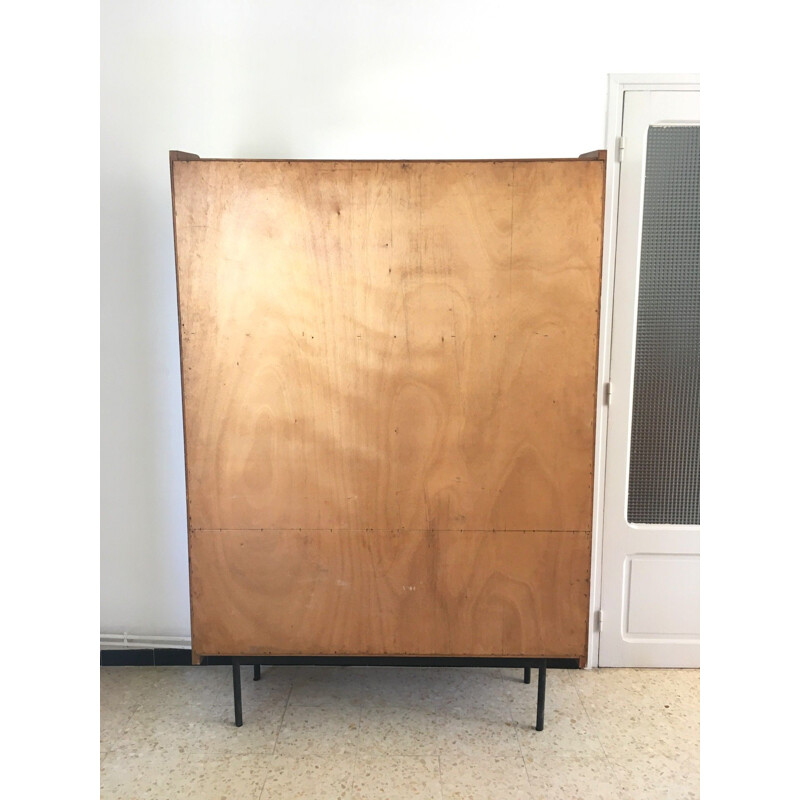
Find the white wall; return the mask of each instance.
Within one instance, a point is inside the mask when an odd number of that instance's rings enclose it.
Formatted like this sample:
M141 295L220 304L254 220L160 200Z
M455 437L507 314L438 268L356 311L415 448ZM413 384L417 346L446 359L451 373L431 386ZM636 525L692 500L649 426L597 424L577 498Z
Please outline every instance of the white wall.
M604 38L595 23L580 25L580 10L543 11L528 3L519 10L497 1L479 15L467 2L257 2L194 0L105 0L102 5L101 166L101 631L189 636L188 583L178 340L168 160L169 149L186 150L207 157L364 158L569 157L603 147L607 71L620 71L620 63L606 64Z

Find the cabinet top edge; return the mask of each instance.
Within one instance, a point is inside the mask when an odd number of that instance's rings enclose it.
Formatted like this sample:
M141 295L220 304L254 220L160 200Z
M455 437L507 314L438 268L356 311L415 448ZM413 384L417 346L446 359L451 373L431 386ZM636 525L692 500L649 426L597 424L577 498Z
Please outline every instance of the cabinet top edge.
M571 158L564 157L544 158L506 158L460 159L330 159L276 158L272 159L228 158L202 158L182 153L172 156L179 151L170 151L170 161L242 163L309 163L332 164L336 163L381 164L457 164L480 163L519 163L542 162L578 162L605 161L605 151L594 151L603 154L596 157L589 157L589 154L583 156Z

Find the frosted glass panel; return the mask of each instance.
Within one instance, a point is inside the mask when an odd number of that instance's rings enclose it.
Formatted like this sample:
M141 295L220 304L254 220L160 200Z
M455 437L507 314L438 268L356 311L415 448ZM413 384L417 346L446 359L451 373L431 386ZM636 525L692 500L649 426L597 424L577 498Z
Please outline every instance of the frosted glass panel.
M628 501L628 521L632 523L667 524L699 524L699 126L654 126L649 129L647 141L635 357Z

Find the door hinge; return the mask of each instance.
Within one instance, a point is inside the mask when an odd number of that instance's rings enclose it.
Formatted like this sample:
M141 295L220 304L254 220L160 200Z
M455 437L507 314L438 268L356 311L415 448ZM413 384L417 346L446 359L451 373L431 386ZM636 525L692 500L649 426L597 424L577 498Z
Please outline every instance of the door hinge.
M625 136L619 136L616 143L617 145L616 160L620 163L623 161L625 145Z
M603 630L603 610L596 610L596 630L600 632Z
M609 405L610 403L611 396L612 390L612 386L611 382L606 382L604 385L604 404Z

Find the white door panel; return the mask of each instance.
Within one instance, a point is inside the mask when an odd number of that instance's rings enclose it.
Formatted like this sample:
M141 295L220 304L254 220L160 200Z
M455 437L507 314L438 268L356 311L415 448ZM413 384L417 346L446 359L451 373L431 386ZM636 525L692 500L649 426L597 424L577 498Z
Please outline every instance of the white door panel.
M644 639L673 640L685 642L699 638L699 554L663 554L639 554L628 557L626 567L628 575L628 594L623 635L630 641L640 641Z
M699 229L697 166L699 147L699 91L625 91L622 132L624 147L620 171L610 373L612 390L608 410L601 590L602 624L599 649L599 666L695 667L699 665L699 457L697 449L699 349L697 334L699 311L697 288Z

